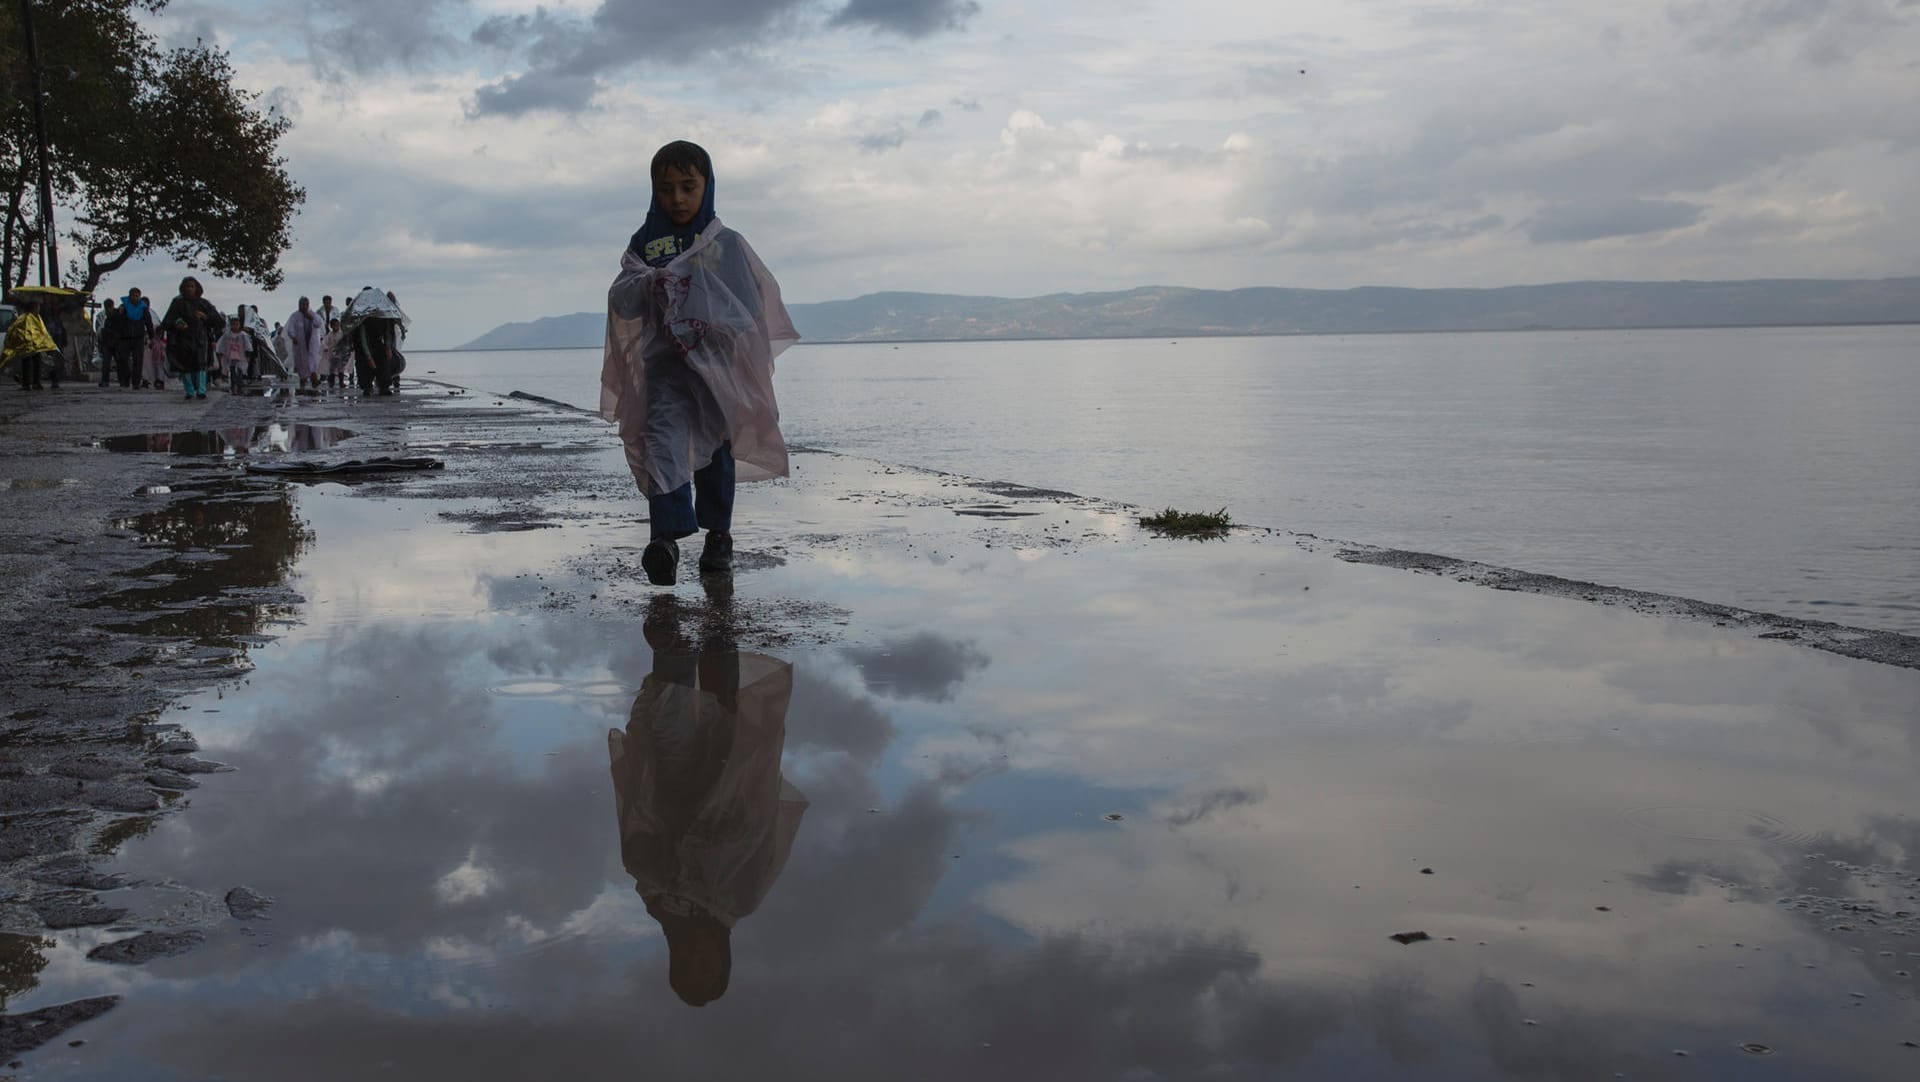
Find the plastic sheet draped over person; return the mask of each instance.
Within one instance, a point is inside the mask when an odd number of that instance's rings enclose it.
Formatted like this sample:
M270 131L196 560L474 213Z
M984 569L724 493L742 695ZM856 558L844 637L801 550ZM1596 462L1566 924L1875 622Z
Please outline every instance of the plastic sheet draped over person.
M402 329L410 329L411 321L398 304L383 291L373 287L366 287L350 301L341 316L343 332L350 333L368 318L382 318L396 321Z
M274 347L271 330L256 305L242 305L243 325L254 346L254 359L259 371L269 372L278 377L285 378L290 376L291 372L281 360Z
M8 300L32 300L41 304L40 319L55 343L49 352L58 353L70 376L86 374L98 368L95 356L96 337L91 320L86 315L85 306L91 302L91 293L57 286L18 285L6 290Z
M0 369L10 365L15 361L45 353L57 352L57 347L48 333L42 320L17 317L9 326L5 341L4 351L0 353Z
M782 301L777 283L745 239L715 219L684 253L663 267L649 267L629 249L610 291L600 410L603 417L617 423L630 469L645 494L668 493L691 481L693 470L707 463L722 443L731 441L739 482L758 481L788 474L788 458L772 386L775 358L799 338ZM649 367L682 364L702 385L704 406L667 443L647 438Z
M341 332L334 346L339 363L334 365L334 357L325 358L323 362L332 365L332 370L350 372L352 368L352 343L354 332L370 319L383 319L393 321L400 332L411 328L411 319L386 292L373 287L366 287L350 300L340 315ZM395 348L399 345L396 331Z

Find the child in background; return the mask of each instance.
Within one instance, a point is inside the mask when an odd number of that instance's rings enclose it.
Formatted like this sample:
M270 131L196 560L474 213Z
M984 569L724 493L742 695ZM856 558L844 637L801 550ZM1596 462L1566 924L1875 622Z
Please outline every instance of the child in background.
M165 390L168 370L167 343L167 331L158 324L158 316L149 309L149 336L146 342L140 387Z
M334 318L326 321L326 328L321 337L317 366L319 375L324 377L328 387L340 387L344 382L345 362L341 358L340 319Z
M215 345L215 360L216 370L224 368L229 376L229 393L242 393L245 385L254 347L240 315L230 317L228 331L221 336Z
M617 423L631 473L649 505L650 540L640 561L651 583L666 586L677 582L678 539L707 530L699 565L702 574L729 575L733 560L731 521L735 482L786 476L789 464L772 385L775 357L799 337L781 300L778 284L742 236L721 224L714 214L714 174L707 151L682 140L660 148L651 162L652 201L644 223L630 241L608 296L608 327L602 375L601 414Z

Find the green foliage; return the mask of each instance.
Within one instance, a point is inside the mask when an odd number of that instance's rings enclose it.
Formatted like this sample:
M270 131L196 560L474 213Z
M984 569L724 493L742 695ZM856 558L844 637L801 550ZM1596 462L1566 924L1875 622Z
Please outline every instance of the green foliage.
M162 251L179 262L274 288L281 280L277 259L290 246L290 223L306 194L288 175L277 147L290 123L257 107L257 96L235 88L226 54L206 44L165 51L138 24L135 13L160 11L166 0L34 0L34 21L41 59L55 194L61 220L70 224L62 249L74 256L68 284L91 291L103 277L138 256ZM23 282L31 269L36 173L29 76L18 6L0 3L0 263L7 282Z
M1140 525L1163 536L1203 540L1224 538L1233 525L1225 507L1214 513L1184 512L1169 508L1157 514L1139 517Z

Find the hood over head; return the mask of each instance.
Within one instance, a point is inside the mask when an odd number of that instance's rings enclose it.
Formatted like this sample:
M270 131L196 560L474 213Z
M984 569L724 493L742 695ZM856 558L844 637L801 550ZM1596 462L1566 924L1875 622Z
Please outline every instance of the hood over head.
M706 183L701 207L692 220L683 227L676 225L661 206L657 197L652 197L646 218L640 229L630 238L629 249L638 258L652 266L665 265L674 256L690 247L694 240L715 218L715 194L716 184L710 156L704 149L690 142L676 141L661 148L654 158L657 166L663 157L673 159L671 164L678 166L683 162L693 165L703 173ZM668 235L678 239L673 252L662 258L648 259L645 254L648 245Z

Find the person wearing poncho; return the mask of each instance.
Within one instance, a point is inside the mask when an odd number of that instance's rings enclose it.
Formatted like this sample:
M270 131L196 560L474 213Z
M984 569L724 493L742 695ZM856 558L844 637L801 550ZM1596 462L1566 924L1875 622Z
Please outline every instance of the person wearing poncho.
M290 376L291 372L284 363L275 344L278 336L269 326L256 305L242 304L239 308L245 330L252 339L254 346L249 359L246 377L250 383L264 373L283 378Z
M344 386L351 359L350 353L343 338L339 318L328 319L319 348L319 378L323 378L327 387Z
M326 325L318 313L313 310L307 297L300 297L296 311L289 316L284 326L292 355L294 371L300 386L319 388L319 365L322 338L326 330Z
M18 378L23 389L41 389L41 357L45 354L55 353L57 348L38 313L38 302L31 300L20 300L18 313L8 328L0 354L0 368L19 363Z
M255 337L247 330L243 316L237 314L231 318L228 329L215 343L215 372L224 371L228 375L230 393L241 393L254 367L254 360L261 348Z
M653 199L644 224L632 237L608 296L608 320L602 379L601 414L617 424L630 470L649 505L650 539L641 562L654 585L676 582L679 538L707 530L699 567L703 573L728 573L732 562L731 518L735 483L786 476L789 462L772 385L775 358L799 337L782 302L777 282L742 236L723 225L714 213L714 177L709 154L693 143L673 142L660 149L652 163Z
M343 334L354 360L358 381L363 394L393 395L405 366L405 358L399 343L411 322L390 294L368 286L347 304L342 322Z

